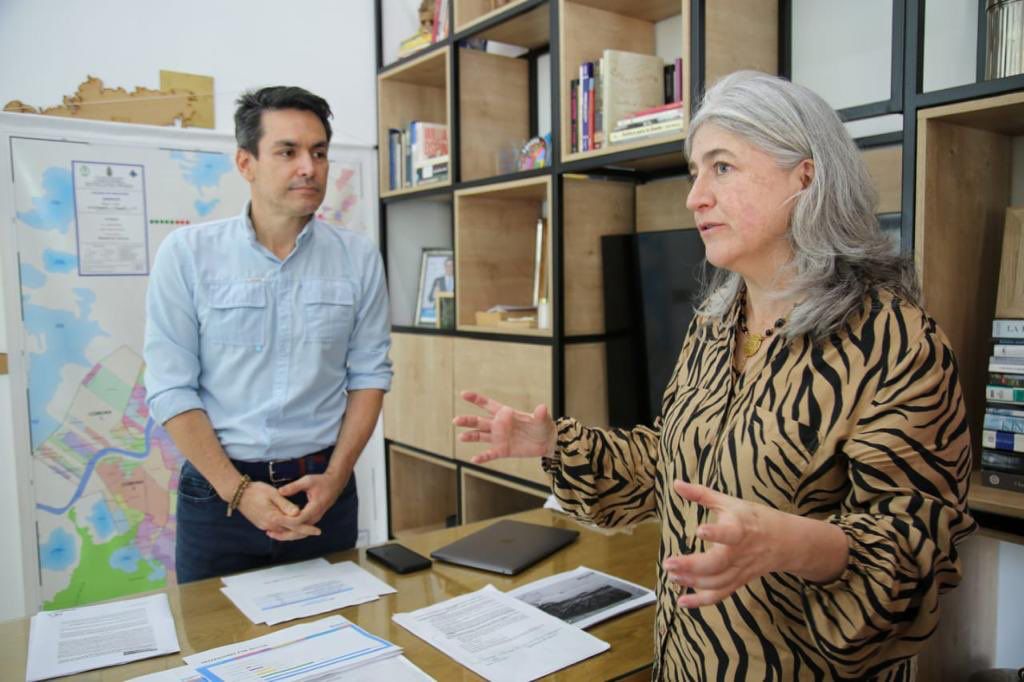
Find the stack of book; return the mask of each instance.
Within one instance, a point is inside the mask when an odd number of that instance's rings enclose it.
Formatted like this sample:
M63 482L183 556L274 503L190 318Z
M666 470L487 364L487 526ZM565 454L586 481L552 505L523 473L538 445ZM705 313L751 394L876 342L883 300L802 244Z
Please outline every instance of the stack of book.
M446 124L412 121L405 130L393 128L388 130L389 189L393 190L416 187L446 181L449 176L449 158L448 129Z
M617 142L632 141L653 135L678 132L682 129L682 59L677 59L667 66L658 56L617 50L606 49L598 62L588 61L581 64L578 78L571 80L569 93L570 145L571 152L584 152L600 149ZM671 105L662 111L664 105Z
M432 9L421 5L420 12L424 22L421 30L412 36L401 41L399 48L398 57L403 58L423 48L447 37L449 29L450 13L450 0L434 0Z
M986 392L986 409L983 426L981 462L982 480L985 485L1024 492L1024 319L994 319L993 324L993 353L989 362L989 374Z
M639 110L618 121L609 136L609 142L613 144L659 134L678 132L682 130L683 122L682 102L674 102L655 107Z

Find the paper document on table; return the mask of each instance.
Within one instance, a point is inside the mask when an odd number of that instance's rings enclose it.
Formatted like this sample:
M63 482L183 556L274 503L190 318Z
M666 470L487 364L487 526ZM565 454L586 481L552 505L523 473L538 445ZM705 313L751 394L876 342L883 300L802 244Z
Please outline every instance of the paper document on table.
M461 596L412 612L392 615L394 621L482 677L498 681L531 680L549 674L607 650L609 645L581 630L543 612L488 585L479 591Z
M390 593L396 590L352 562L333 565L322 558L230 576L222 579L225 584L221 591L254 623L276 624L374 600L381 594Z
M31 682L130 662L180 651L173 618L166 593L146 597L57 611L41 612L31 618L26 678L27 682Z
M630 582L581 566L576 569L538 580L510 591L507 594L528 603L557 618L581 628L586 628L619 614L653 603L656 599L653 591Z
M364 630L341 616L332 616L314 622L293 626L265 636L185 657L185 661L206 679L227 682L261 682L268 679L287 679L291 682L309 682L340 678L343 672L347 681L350 672L356 673L354 679L384 679L373 666L400 655L401 648ZM383 666L382 670L405 671L398 679L418 680L427 679L415 666Z
M148 674L130 679L125 682L206 682L204 677L188 666L181 666L176 668Z

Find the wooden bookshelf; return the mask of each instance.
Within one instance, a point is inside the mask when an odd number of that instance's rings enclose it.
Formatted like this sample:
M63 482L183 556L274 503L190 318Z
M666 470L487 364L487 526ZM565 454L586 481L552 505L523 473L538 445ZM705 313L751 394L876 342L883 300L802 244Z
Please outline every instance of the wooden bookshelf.
M535 48L548 44L550 37L550 15L548 5L544 2L531 10L516 14L516 10L528 4L529 0L512 0L503 5L495 7L491 0L454 0L456 32L468 31L498 16L505 14L517 15L489 29L477 32L474 36L507 44L531 48Z
M459 94L461 144L460 149L460 168L462 181L470 181L512 172L514 168L500 168L503 153L507 158L511 150L520 148L530 137L529 84L528 61L467 49L460 49Z
M994 315L1005 213L1010 201L1013 138L1024 133L1024 91L924 109L918 112L915 255L921 275L926 307L949 338L957 357L974 441L974 451L979 454L992 323ZM979 485L971 493L977 496Z
M478 324L476 314L497 305L533 306L533 296L536 246L536 231L538 219L549 220L545 209L551 203L551 179L547 176L526 179L456 191L455 196L455 240L457 329L465 331L482 331L505 334L551 336L550 322L546 328L506 326L486 326ZM551 230L549 226L547 233L548 253L551 253ZM551 271L549 258L546 278L550 287Z
M545 345L457 338L453 341L455 362L453 401L457 404L456 414L487 413L461 400L458 395L464 390L477 391L503 403L525 410L531 410L538 404L552 405L552 359L551 348ZM486 467L505 474L544 485L548 479L540 468L539 462L533 459L507 458L486 463ZM455 441L455 458L466 463L474 456L487 449L487 443L467 443Z
M1024 493L986 486L982 482L982 472L976 470L971 477L968 505L971 510L996 514L1024 520ZM1021 542L1022 538L1018 538L1016 542Z
M484 473L463 468L461 474L462 487L463 491L461 512L464 524L542 507L548 495L544 492ZM538 467L540 463L534 462Z
M391 355L394 371L391 390L386 394L384 402L384 434L386 438L413 446L449 458L454 456L453 398L454 342L451 336L392 333Z
M423 121L450 125L450 85L449 81L451 50L447 47L429 53L384 72L378 76L378 145L379 186L382 198L405 195L450 184L453 170L449 162L449 180L407 188L389 189L390 168L388 130L392 128L406 129L412 121Z
M559 0L561 22L559 28L560 56L559 73L561 112L561 154L566 163L672 142L683 143L693 108L690 65L696 57L691 47L690 0ZM681 31L680 39L682 60L683 128L681 132L652 136L628 143L608 144L597 150L571 152L570 82L575 78L581 63L600 59L606 48L652 55L657 53L656 24L677 15L680 19ZM718 0L704 5L704 82L709 84L726 74L742 68L751 68L772 73L778 72L778 2L774 0Z
M423 532L445 527L450 519L458 515L457 488L457 469L454 463L442 461L393 443L388 446L390 533L395 536L411 532Z

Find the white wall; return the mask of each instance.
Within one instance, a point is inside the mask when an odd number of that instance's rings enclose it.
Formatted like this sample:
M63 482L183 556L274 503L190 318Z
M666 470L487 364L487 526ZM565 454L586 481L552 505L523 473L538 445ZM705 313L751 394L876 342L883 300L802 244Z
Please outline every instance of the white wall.
M373 3L368 0L307 0L294 6L268 0L177 0L170 3L132 0L1 0L0 5L0 106L15 98L34 106L58 105L63 95L72 94L88 74L100 77L108 87L159 87L159 70L164 69L207 75L214 77L216 129L232 133L234 101L244 89L275 84L292 84L308 88L327 99L334 113L334 141L370 147L376 144L375 44ZM0 476L0 620L24 616L22 556L18 533L18 493L13 476ZM0 376L0 471L14 471L9 378ZM6 326L0 323L0 352L7 352Z
M159 87L159 70L164 69L214 76L216 129L232 133L233 100L246 88L285 83L305 87L326 98L333 109L337 143L375 145L374 13L371 1L308 0L292 5L270 0L177 0L170 2L127 0L2 0L0 8L0 103L16 98L34 106L60 104L62 94L72 94L88 74L100 77L108 87Z

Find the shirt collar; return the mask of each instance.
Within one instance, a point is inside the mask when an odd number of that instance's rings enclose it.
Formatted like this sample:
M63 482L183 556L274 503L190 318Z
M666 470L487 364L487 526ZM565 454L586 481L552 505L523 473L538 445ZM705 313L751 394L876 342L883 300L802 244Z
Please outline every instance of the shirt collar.
M250 245L256 248L260 248L266 250L257 240L254 227L251 218L251 200L247 200L244 205L240 216L242 223L245 227L245 235ZM296 239L296 244L293 253L297 251L303 242L308 240L311 233L312 235L315 215L311 215L309 220L300 232Z

